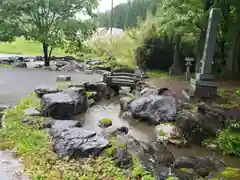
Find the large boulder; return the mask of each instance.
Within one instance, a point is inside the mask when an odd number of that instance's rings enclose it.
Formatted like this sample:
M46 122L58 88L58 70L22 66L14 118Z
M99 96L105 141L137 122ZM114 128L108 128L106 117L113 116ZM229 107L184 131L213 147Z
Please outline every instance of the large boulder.
M139 117L140 118L145 119L149 122L154 124L158 124L162 122L168 122L173 121L177 110L176 109L176 105L175 98L172 96L146 95L148 96L141 96L135 99L129 103L130 110L135 117Z
M181 168L188 169L192 169L202 177L204 177L208 176L210 172L218 171L224 168L225 166L224 164L215 158L213 157L207 157L209 156L203 157L198 156L195 156L191 157L181 157L177 158L173 164L173 167L179 169L183 169Z
M46 94L50 94L60 92L60 90L58 90L58 89L46 86L40 86L35 88L35 92L39 98L43 98L41 97L44 96Z
M51 117L55 119L72 119L75 109L75 102L72 97L71 97L66 93L58 92L60 93L47 94L43 96L41 101L42 111L43 115Z
M99 155L103 150L109 146L109 141L101 135L91 131L86 130L82 128L67 128L63 130L62 131L53 133L54 142L53 145L53 151L57 153L60 157L65 157L67 156L72 158L77 157L88 157L94 155Z
M86 112L88 108L88 100L86 91L83 88L78 88L74 87L67 89L62 92L70 96L74 102L75 104L73 115L80 114Z

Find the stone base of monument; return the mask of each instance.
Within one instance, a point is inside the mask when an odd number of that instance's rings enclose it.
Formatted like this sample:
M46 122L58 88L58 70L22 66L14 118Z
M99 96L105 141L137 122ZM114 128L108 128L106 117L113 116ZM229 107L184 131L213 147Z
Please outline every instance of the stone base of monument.
M184 89L182 92L185 98L189 100L193 98L216 98L217 96L217 85L215 81L210 79L206 80L194 79L192 77L191 82L191 88L189 89Z
M180 69L171 67L169 69L169 76L182 76L183 74L183 73Z

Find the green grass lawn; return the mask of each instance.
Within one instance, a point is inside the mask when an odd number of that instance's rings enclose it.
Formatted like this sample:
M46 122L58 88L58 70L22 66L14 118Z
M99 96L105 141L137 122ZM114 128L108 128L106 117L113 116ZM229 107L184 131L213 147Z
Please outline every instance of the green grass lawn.
M0 53L7 53L12 54L12 53L16 54L20 54L32 56L38 56L43 55L43 52L41 43L31 41L27 41L22 38L17 38L14 42L8 43L0 43ZM67 54L61 49L55 49L52 55L58 56L62 56Z

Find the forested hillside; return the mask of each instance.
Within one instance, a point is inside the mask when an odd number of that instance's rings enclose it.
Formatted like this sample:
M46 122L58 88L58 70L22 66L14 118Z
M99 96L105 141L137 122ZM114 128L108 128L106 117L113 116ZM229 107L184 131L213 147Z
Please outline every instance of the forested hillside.
M128 3L124 3L116 6L113 10L113 26L115 27L124 29L125 28L132 27L136 26L139 19L145 20L148 11L153 13L154 14L155 14L157 9L157 5L162 1L160 0L129 0ZM99 15L99 26L110 26L110 11L105 11L107 12L101 13Z

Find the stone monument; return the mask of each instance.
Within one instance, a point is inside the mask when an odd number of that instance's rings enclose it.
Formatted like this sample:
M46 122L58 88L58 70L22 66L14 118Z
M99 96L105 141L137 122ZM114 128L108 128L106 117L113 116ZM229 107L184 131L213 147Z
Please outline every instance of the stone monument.
M195 79L191 78L191 89L188 93L189 96L193 96L199 98L207 98L216 97L217 95L217 86L215 78L213 74L212 73L212 66L213 58L215 50L215 46L216 42L218 25L220 21L221 11L222 10L214 8L210 10L210 11L208 27L207 31L205 44L204 48L203 57L202 57L200 73L196 73L196 77Z

